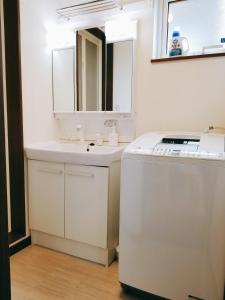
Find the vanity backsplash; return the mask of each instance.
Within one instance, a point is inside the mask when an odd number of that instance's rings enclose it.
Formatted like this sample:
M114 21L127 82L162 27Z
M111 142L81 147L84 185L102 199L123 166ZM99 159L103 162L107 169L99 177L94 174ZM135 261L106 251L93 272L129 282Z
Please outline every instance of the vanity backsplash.
M100 116L94 113L86 113L79 116L78 115L74 116L74 114L64 116L60 114L56 114L56 121L58 129L58 138L61 140L78 140L79 138L77 130L77 125L81 125L84 132L84 140L96 140L96 134L101 134L104 141L108 141L108 136L111 130L111 128L105 126L105 120L117 120L116 130L119 136L119 142L131 142L135 137L135 123L134 118L129 117L125 114L117 115L109 113L106 113Z

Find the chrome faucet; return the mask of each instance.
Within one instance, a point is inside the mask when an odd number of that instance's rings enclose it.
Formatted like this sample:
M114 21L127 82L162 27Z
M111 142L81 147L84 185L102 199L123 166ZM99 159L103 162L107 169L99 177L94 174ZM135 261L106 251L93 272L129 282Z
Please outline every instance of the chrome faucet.
M110 128L116 126L117 124L117 120L113 119L108 119L110 120L105 120L104 124L105 126Z

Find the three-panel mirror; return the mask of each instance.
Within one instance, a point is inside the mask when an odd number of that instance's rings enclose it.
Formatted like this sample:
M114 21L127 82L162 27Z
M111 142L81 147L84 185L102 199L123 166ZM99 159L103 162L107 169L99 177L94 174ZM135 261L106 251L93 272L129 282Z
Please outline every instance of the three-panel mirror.
M107 43L105 34L104 27L98 27L77 31L75 36L76 40L76 47L61 49L56 49L52 51L53 96L54 112L59 113L86 111L111 111L127 113L131 113L132 103L132 86L133 64L133 42L132 40Z

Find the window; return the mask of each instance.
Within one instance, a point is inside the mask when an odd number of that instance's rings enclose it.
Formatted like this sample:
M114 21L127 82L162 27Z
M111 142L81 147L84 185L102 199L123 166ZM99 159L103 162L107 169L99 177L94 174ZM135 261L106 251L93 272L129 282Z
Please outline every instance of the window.
M189 46L189 51L187 55L198 55L212 53L225 52L225 33L225 0L160 0L156 6L157 12L157 24L156 22L157 30L155 37L156 45L157 49L155 49L155 56L162 57L168 56L169 52L169 47L173 32L176 30L180 31L181 36L187 38ZM162 36L159 39L160 32Z

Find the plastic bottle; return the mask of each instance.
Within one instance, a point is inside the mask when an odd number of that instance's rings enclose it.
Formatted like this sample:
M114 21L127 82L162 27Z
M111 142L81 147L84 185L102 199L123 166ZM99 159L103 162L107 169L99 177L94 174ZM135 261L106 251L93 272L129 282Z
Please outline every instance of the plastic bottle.
M172 38L170 42L169 52L169 56L173 57L174 56L187 55L189 50L189 46L187 38L183 37L180 36L180 31L176 30L174 32L173 30Z
M102 134L98 133L96 135L96 143L98 146L102 146L103 144L103 138Z
M112 146L117 146L118 144L118 133L116 131L116 127L114 126L113 125L111 133L109 135L109 145Z
M81 124L77 124L79 125L76 125L76 127L78 139L82 145L83 144L84 144L85 139L84 134L84 128Z

